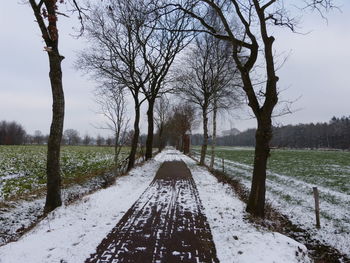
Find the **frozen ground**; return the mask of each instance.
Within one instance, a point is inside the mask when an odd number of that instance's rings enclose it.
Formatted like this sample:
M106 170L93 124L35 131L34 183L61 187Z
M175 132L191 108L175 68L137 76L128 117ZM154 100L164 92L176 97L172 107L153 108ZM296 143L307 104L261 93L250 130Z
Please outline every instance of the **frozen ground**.
M7 201L0 209L0 246L6 243L10 240L14 240L21 234L22 230L27 228L39 219L43 213L43 209L45 202L45 198L34 195L27 200ZM62 200L66 203L81 197L92 191L102 188L109 180L113 180L114 174L112 173L107 173L102 176L93 177L92 179L85 182L83 184L75 185L62 189Z
M321 229L317 230L315 227L315 221L314 202L312 188L315 185L287 176L268 171L267 182L267 199L276 208L284 214L295 224L300 226L310 232L313 237L324 243L336 248L342 253L350 257L350 196L340 192L332 190L326 187L318 186L320 194ZM228 160L225 160L225 172L234 178L240 179L245 186L250 189L251 182L252 166ZM215 159L215 168L222 170L222 159Z
M277 233L272 233L262 229L258 229L245 220L244 204L239 200L228 186L218 183L215 177L202 168L197 166L194 161L174 150L167 150L158 155L152 160L133 170L126 176L118 178L115 184L107 189L100 190L95 193L85 197L71 205L58 208L32 230L26 234L18 241L0 247L0 263L23 262L29 263L52 262L70 262L74 263L83 262L89 255L95 251L96 247L111 230L147 187L152 180L161 163L166 160L184 160L191 170L198 189L213 236L220 262L250 262L311 262L306 255L306 248L301 244L289 238Z

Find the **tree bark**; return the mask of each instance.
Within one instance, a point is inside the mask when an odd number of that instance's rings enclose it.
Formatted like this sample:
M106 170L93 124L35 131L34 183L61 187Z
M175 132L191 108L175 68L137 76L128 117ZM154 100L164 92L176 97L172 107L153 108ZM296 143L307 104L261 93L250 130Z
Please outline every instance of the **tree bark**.
M204 131L203 139L203 143L201 148L200 165L204 165L205 164L205 160L207 148L208 142L208 120L207 111L207 107L204 107L203 110L203 133Z
M214 166L215 155L216 139L216 127L217 109L216 100L214 100L213 118L213 132L212 139L211 150L211 154L210 169L213 170Z
M115 131L115 135L114 152L114 161L117 168L119 164L119 153L120 153L119 149L120 145L119 147L119 141L120 133L118 130L116 133Z
M138 102L139 101L135 101L135 111L134 130L134 134L133 136L131 148L129 156L129 160L127 169L128 171L132 169L134 167L135 163L136 156L138 143L139 136L140 132L139 128L140 112L140 106Z
M148 122L148 132L146 142L146 146L145 159L148 160L152 158L153 140L154 134L154 101L149 99L148 104L147 116Z
M276 76L273 52L273 47L274 37L268 35L264 11L259 6L259 2L254 0L254 4L260 21L260 30L264 44L267 79L266 85L265 100L262 107L252 107L257 120L258 125L256 133L256 141L253 176L251 190L247 207L247 211L258 217L264 217L265 212L266 173L267 163L270 151L269 144L272 138L272 113L274 108L278 101L277 87L278 77ZM252 86L250 90L254 90Z
M160 153L164 147L163 138L163 124L161 124L159 128L159 137L158 135L159 139L159 143L158 150Z
M47 164L47 190L46 201L44 211L46 214L62 204L61 195L61 187L60 164L60 148L62 136L64 119L64 111L65 105L62 81L61 61L63 60L63 57L59 55L58 51L56 52L49 52L50 73L49 74L53 99L52 110L52 119L48 141Z
M269 156L270 150L269 143L272 137L272 130L271 119L270 117L265 121L258 121L258 127L256 133L256 141L254 161L254 166L252 184L247 207L247 211L259 217L264 217L265 200L266 184L266 175L267 161Z
M115 151L114 159L115 165L118 166L119 156L118 146L116 143L114 146L114 153Z

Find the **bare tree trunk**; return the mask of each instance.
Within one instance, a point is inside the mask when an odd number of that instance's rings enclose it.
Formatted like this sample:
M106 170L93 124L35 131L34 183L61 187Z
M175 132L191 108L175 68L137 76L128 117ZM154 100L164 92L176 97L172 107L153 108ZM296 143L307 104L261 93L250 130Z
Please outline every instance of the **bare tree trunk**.
M119 156L118 146L116 143L114 146L114 150L115 154L114 159L115 165L118 166Z
M149 99L148 104L147 116L148 122L148 132L146 142L146 146L145 159L148 160L152 158L153 141L154 125L154 101Z
M211 150L211 154L210 169L213 170L214 166L215 155L216 139L216 131L217 127L216 127L217 109L216 100L214 100L213 118L213 132L212 139Z
M139 128L140 112L140 107L138 101L135 101L135 112L134 129L134 133L132 141L131 150L129 156L129 161L127 170L129 171L130 170L134 167L137 149L139 136L140 132Z
M271 119L266 121L258 121L258 127L256 133L256 141L254 163L253 177L249 199L246 211L256 215L254 216L264 217L265 198L266 186L266 175L267 161L269 156L270 150L269 143L272 137L272 130Z
M205 164L205 160L207 148L208 142L208 124L207 107L203 108L203 131L204 133L203 138L203 142L201 150L200 163L198 164L203 165Z
M159 142L158 149L159 153L164 147L163 138L163 124L161 124L159 128L159 134L158 138L159 136Z
M120 132L118 131L119 132L115 132L115 136L114 151L115 153L114 157L114 161L117 168L118 167L119 161L119 157L120 149L119 142Z
M64 58L57 52L49 52L50 73L49 74L53 99L52 110L52 119L48 141L47 164L47 190L46 201L44 211L46 214L62 204L61 195L61 187L60 164L60 148L62 136L64 119L64 111L65 105L63 88L62 83L62 79L61 62Z

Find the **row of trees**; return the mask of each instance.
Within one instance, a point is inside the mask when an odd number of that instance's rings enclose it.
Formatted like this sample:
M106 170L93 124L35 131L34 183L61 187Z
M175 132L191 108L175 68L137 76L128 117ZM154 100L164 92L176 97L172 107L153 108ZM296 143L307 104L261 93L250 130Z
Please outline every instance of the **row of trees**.
M276 147L301 148L323 148L346 149L350 149L350 117L343 117L339 118L333 117L328 123L304 124L283 126L274 128L274 137L271 144Z
M327 123L316 123L281 126L281 127L273 127L273 137L271 142L271 146L281 148L285 147L290 148L315 148L350 149L350 117L342 117L340 118L334 117ZM234 136L229 136L218 138L218 145L235 146L255 146L255 129L251 129Z
M79 55L78 68L84 70L105 86L105 83L112 83L109 88L120 95L126 90L134 100L134 122L133 127L134 135L129 156L128 170L134 166L137 146L139 141L140 131L139 126L141 105L147 101L147 113L148 129L145 154L146 160L152 157L152 153L154 130L154 108L156 100L162 94L167 92L167 76L170 68L174 61L177 54L189 43L191 34L183 30L187 27L188 19L175 13L162 16L150 9L151 1L137 1L118 0L114 1L105 1L90 5L88 18L84 20L85 26L85 37L89 40L90 46ZM169 30L163 29L165 25Z
M111 136L103 137L105 136L98 135L94 137L87 134L81 137L78 131L73 129L66 129L63 133L61 144L64 145L83 145L87 146L91 145L104 146L111 146L115 145L115 138ZM38 130L34 132L34 135L27 135L24 144L47 144L49 135L45 135L40 131ZM129 145L131 143L126 140L122 143L125 145ZM125 134L124 138L130 138L130 134Z
M168 83L174 81L168 73L178 53L186 47L195 35L202 35L201 39L211 38L216 40L218 45L229 51L230 57L225 51L223 58L220 51L216 54L217 49L208 49L210 57L221 57L213 65L206 63L207 57L202 62L200 67L206 74L194 69L192 65L186 70L175 76L175 82L182 94L186 94L188 87L200 86L200 92L205 93L204 100L198 104L202 111L203 127L205 136L201 157L201 164L203 164L207 145L207 111L218 109L218 102L215 95L207 96L210 89L218 90L220 86L231 87L228 91L234 91L238 83L257 121L254 167L251 188L247 210L257 216L264 216L266 169L270 148L269 144L272 137L272 126L271 117L278 100L276 65L273 48L274 38L270 32L272 26L282 26L294 30L295 22L288 9L296 3L285 5L282 0L250 0L246 1L206 0L178 0L174 1L160 0L114 0L98 1L90 3L83 9L74 0L70 2L78 12L85 29L85 35L89 41L86 49L80 55L78 67L90 73L104 86L108 84L114 89L125 89L133 96L135 110L133 139L130 152L128 170L134 166L139 134L140 107L143 102L148 101L148 130L146 148L146 159L151 158L154 126L153 120L154 108L157 98L167 91ZM47 172L47 197L45 207L46 213L61 205L60 188L59 158L64 116L64 99L62 81L61 63L63 59L58 50L58 40L57 19L58 11L57 0L29 0L46 45L50 66L50 76L53 99L53 116L48 145ZM306 0L306 7L320 11L332 8L332 0ZM229 84L235 72L239 75L239 82L233 85ZM205 42L196 39L197 45L205 51ZM228 61L220 70L218 66L223 59ZM201 74L200 82L191 80ZM187 94L183 96L192 101Z
M210 35L204 34L197 36L186 54L186 58L182 62L186 62L187 67L178 67L174 73L175 78L174 85L174 90L176 94L199 110L203 126L203 140L200 159L200 165L204 165L207 151L209 135L208 124L210 112L212 116L213 130L212 146L210 167L213 168L215 153L216 127L217 113L221 110L228 110L233 108L241 103L241 83L237 69L234 65L233 59L231 55L230 45Z
M270 142L272 138L272 115L278 100L278 93L277 84L279 79L276 73L276 62L273 45L275 41L271 27L276 26L286 27L294 31L296 24L295 19L290 14L288 7L295 6L295 2L285 6L284 1L272 0L250 0L246 1L206 0L178 0L176 1L166 1L164 10L168 13L168 7L174 12L179 12L193 19L194 23L189 30L210 35L228 45L231 51L232 61L230 65L231 69L237 69L246 99L257 121L257 127L255 135L255 149L254 164L251 189L247 206L247 211L257 216L263 217L265 208L266 176L267 161L270 153ZM332 8L332 0L304 1L305 7L320 11ZM201 156L206 149L207 135L204 135L204 145ZM203 114L203 122L206 122L206 116Z
M32 135L27 133L23 127L23 126L15 122L1 121L0 124L0 145L22 145L27 144L34 145L40 145L47 144L49 139L49 135L43 134L40 130L36 130ZM73 129L66 129L63 134L61 144L66 145L91 145L104 146L102 145L110 146L115 145L115 138L110 136L108 137L104 137L100 135L93 137L87 134L82 137L80 136L78 131ZM126 145L130 145L130 139L132 136L132 131L129 131L122 135L124 139L120 144Z
M171 105L170 103L166 103L169 99L162 97L156 104L156 110L155 114L156 120L156 124L158 128L155 138L155 146L158 146L159 150L163 149L166 144L173 145L178 149L182 151L184 150L184 137L194 128L199 124L195 121L196 117L196 110L194 106L190 104L182 103Z

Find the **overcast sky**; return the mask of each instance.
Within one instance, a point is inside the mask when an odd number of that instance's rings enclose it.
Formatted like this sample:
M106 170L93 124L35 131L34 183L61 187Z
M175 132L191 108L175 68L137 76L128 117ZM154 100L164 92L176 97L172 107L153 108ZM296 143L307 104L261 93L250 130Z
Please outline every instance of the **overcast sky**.
M329 121L332 116L350 116L350 0L339 0L343 12L335 11L328 15L328 23L317 15L308 15L303 17L301 32L311 32L307 35L293 34L285 30L276 30L275 34L276 40L275 44L276 52L282 56L289 53L289 58L278 74L280 78L279 85L283 90L282 99L291 101L299 98L293 105L296 113L275 119L275 123L282 124L290 124ZM44 45L39 30L29 6L21 4L15 0L5 0L0 10L0 120L15 121L21 123L28 132L33 133L36 129L48 134L51 118L51 93L48 76L48 62L47 55L43 50ZM74 33L71 20L59 17L60 51L66 58L63 62L63 78L66 102L65 129L70 128L77 129L82 136L86 133L93 135L106 133L95 129L91 124L97 124L103 120L95 113L97 108L93 100L92 91L95 84L80 72L74 71L75 52L84 47L83 41L74 39L70 34ZM255 127L255 121L249 118L248 109L244 109L240 120L226 116L221 127L226 128L235 127L241 130L251 127ZM142 130L146 131L145 117L143 117Z

